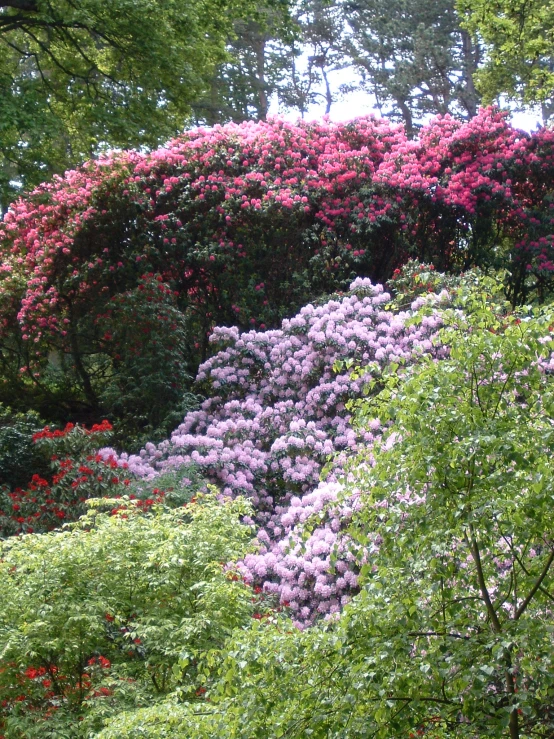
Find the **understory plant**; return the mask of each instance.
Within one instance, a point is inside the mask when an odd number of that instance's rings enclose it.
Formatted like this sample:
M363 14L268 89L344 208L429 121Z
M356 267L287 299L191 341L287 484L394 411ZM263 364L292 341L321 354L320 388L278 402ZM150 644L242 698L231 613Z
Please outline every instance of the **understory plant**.
M193 466L168 472L153 483L134 484L135 479L125 467L119 467L114 456L99 455L99 450L111 439L113 430L110 423L105 420L89 428L69 423L62 429L51 429L47 426L34 432L32 439L33 464L28 464L26 484L19 486L4 485L0 487L0 538L23 534L47 532L73 521L86 513L88 499L95 498L120 499L126 495L145 511L161 501L173 508L189 501L199 489L206 489L204 481ZM119 509L116 502L112 507L115 514ZM42 472L32 472L38 468Z

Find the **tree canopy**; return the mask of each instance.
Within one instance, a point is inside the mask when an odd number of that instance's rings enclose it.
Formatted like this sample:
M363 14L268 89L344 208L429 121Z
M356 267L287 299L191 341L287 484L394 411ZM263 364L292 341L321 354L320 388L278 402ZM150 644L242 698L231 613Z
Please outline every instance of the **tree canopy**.
M459 11L466 15L467 27L482 39L486 46L486 62L478 74L480 87L486 100L490 102L502 94L521 104L541 104L545 124L554 114L554 56L552 44L554 31L554 3L550 0L531 0L525 3L514 0L458 0Z
M375 96L379 109L392 118L403 122L410 134L425 114L450 113L469 119L476 115L480 98L472 81L480 60L480 48L473 43L468 32L462 28L453 0L445 0L430 3L425 0L394 0L388 3L381 0L345 0L344 6L347 20L352 29L349 45L353 62L361 70L364 87Z
M252 14L248 1L195 0L166 3L159 0L87 0L77 3L66 0L3 0L0 4L0 200L4 208L14 192L13 182L33 185L73 164L88 158L104 147L136 147L157 145L182 129L190 114L191 104L206 87L214 65L225 58L225 44L231 32L234 19Z

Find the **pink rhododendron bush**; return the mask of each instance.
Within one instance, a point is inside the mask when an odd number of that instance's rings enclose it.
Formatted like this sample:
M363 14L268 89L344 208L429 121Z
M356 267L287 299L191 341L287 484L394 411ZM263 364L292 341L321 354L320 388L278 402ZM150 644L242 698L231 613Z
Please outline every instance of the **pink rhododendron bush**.
M364 428L354 426L347 402L361 397L385 365L414 362L423 353L444 354L432 341L441 323L439 310L417 322L410 321L413 311L395 312L390 309L391 296L379 285L373 285L369 279L357 278L346 295L316 306L310 304L276 330L240 332L237 328L216 328L210 338L219 351L200 367L197 379L210 394L199 411L190 412L169 439L157 445L149 444L137 455L120 454L118 461L130 474L149 479L174 468L195 466L227 496L247 495L254 505L260 551L245 558L242 568L246 579L279 596L280 603L291 607L298 625L310 624L315 617L337 613L357 586L356 571L359 563L340 537L351 516L355 499L324 511L341 490L340 478L344 461L362 445L369 446L381 434L378 421ZM322 519L306 541L298 527L319 511ZM449 298L445 291L414 300L413 309L430 300L439 306ZM334 454L331 470L321 481L322 466ZM368 372L353 376L350 366L368 366ZM100 451L107 460L116 456L112 448ZM332 552L344 555L331 567Z
M553 220L554 131L544 129L529 135L512 128L503 113L487 108L466 124L448 117L438 118L422 129L418 140L409 140L401 127L367 117L348 123L289 123L277 120L193 130L151 154L124 152L86 165L40 187L12 205L0 227L0 349L2 357L0 400L20 399L20 405L38 408L48 420L58 415L90 421L106 415L132 423L134 405L142 404L138 426L146 431L162 424L189 384L188 375L209 355L209 336L215 325L261 328L278 326L281 319L321 295L345 288L356 275L383 281L412 254L442 270L459 270L475 265L510 267L508 290L514 303L549 291L554 264L552 244ZM143 368L133 349L135 336L147 346L148 370L156 375L150 387L164 387L161 394L136 390ZM174 359L166 362L169 342Z

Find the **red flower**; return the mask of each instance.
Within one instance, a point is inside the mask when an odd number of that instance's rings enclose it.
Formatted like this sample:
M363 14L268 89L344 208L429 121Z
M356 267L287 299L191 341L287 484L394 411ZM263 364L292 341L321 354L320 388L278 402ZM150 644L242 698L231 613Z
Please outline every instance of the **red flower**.
M112 695L112 691L108 688L103 686L98 689L98 690L94 692L94 697L107 696L108 696Z
M29 679L36 679L37 677L41 677L46 674L46 669L43 667L36 668L32 667L28 667L25 671L25 676Z

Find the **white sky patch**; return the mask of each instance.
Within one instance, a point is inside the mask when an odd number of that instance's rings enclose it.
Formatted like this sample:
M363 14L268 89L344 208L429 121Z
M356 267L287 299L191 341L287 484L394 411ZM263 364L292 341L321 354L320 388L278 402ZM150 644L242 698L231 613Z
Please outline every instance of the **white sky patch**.
M343 122L351 120L357 117L373 114L378 117L382 116L375 104L375 99L371 94L362 90L356 90L343 94L338 92L341 85L356 84L356 75L351 68L330 71L329 77L336 100L332 105L329 117L332 121ZM543 125L540 109L532 108L512 109L510 121L514 127L531 133ZM300 117L298 110L287 110L280 106L275 95L271 101L269 115L278 115L288 121L297 121ZM325 103L322 95L320 103L311 105L303 118L308 121L324 119Z

